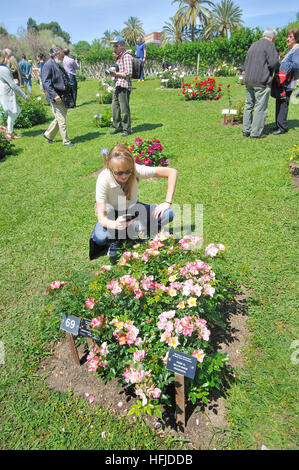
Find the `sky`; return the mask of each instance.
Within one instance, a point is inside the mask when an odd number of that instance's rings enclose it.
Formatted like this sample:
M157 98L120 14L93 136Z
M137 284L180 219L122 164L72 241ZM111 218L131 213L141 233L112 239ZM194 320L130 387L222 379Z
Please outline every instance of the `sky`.
M5 27L9 34L17 35L20 27L26 28L28 18L32 17L37 23L48 23L52 21L57 21L63 30L70 34L72 43L76 43L80 40L84 40L90 43L95 39L100 39L106 30L120 30L124 28L124 23L131 16L137 17L142 23L145 34L162 30L164 24L178 9L178 2L173 4L171 0L149 0L149 3L138 0L34 0L12 0L12 4L6 0L1 0L1 12L0 25ZM299 0L289 0L285 3L280 0L234 0L235 4L239 6L243 12L243 26L252 28L258 26L263 30L268 27L281 28L287 25L290 21L294 21L299 10ZM215 0L214 3L220 3L220 0Z

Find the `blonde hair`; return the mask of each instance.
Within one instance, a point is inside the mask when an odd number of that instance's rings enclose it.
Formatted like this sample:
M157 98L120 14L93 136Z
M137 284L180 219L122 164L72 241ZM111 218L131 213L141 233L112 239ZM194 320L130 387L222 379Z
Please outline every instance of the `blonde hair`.
M136 171L135 160L131 152L126 145L122 144L116 144L110 151L107 157L106 164L106 168L110 170L113 173L112 169L113 165L113 161L123 162L127 164L127 166L132 172L126 183L124 185L123 190L125 194L127 199L131 199L131 194L134 181L138 180Z
M7 62L8 57L6 51L4 50L0 50L0 64L6 64Z

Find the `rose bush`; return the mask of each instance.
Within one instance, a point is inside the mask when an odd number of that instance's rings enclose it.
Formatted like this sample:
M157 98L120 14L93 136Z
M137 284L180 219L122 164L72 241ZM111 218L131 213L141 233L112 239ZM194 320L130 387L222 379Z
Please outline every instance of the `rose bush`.
M224 327L222 305L232 294L232 283L223 277L218 279L208 259L224 251L224 246L211 244L204 250L199 251L202 241L200 237L186 236L177 242L170 233L160 233L151 241L135 245L123 252L118 264L114 266L106 265L102 266L93 281L80 289L77 282L55 281L45 291L56 296L58 291L62 297L55 312L72 314L91 320L92 332L97 339L91 347L87 358L89 371L101 377L105 382L116 377L121 385L129 387L137 398L137 403L131 407L130 413L155 413L158 417L162 416L162 405L171 405L171 387L175 375L165 368L170 348L186 353L197 358L197 370L194 380L188 380L186 384L186 394L195 404L198 399L207 404L210 391L216 387L220 390L222 381L221 374L227 360L226 356L218 351L211 341L211 331L216 325Z
M208 78L204 80L200 81L199 77L195 77L192 82L183 84L181 93L184 97L186 101L195 100L217 100L221 98L222 94L222 84L220 83L217 85L214 78ZM180 97L180 92L178 94Z
M134 144L129 145L129 149L133 154L136 163L149 166L167 166L167 161L168 157L163 154L163 147L159 139L148 140L144 140L139 137L137 137Z

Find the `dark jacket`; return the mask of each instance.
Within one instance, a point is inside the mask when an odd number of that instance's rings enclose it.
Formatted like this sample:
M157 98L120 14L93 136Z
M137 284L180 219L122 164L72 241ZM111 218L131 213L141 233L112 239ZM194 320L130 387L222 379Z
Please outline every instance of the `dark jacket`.
M279 64L279 57L273 42L265 38L263 38L252 44L252 45L249 49L245 61L245 84L251 86L266 87L271 86L272 74Z
M42 71L42 81L44 88L46 91L46 100L50 102L55 102L55 97L60 96L60 98L65 88L65 84L61 70L57 64L54 59L50 58L44 65Z

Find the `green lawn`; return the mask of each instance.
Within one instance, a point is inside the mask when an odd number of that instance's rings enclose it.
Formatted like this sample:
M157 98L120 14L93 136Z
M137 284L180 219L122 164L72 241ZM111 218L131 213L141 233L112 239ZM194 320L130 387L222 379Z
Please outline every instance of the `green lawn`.
M289 112L290 131L285 135L253 140L243 138L240 127L220 126L221 110L228 105L227 96L216 102L184 102L175 90L160 90L158 80L151 79L141 83L135 82L131 98L133 133L127 141L130 145L137 136L159 138L166 151L172 156L171 165L178 169L179 177L174 202L178 204L204 204L204 243L219 242L229 246L226 256L228 271L239 274L243 286L253 294L248 306L249 326L252 334L249 349L243 352L247 365L237 372L237 379L229 391L226 400L229 431L220 432L222 447L234 449L260 449L262 443L271 449L298 449L298 411L296 407L298 388L298 364L291 360L291 343L298 339L298 321L296 297L297 280L296 265L298 258L297 244L298 194L293 188L288 169L286 149L298 142L299 130L298 105L291 104ZM88 176L102 166L101 147L109 147L124 138L109 136L109 129L97 129L93 123L93 115L111 106L96 104L97 81L89 80L79 83L78 107L68 113L68 133L75 146L71 148L64 147L58 134L54 145L49 145L41 135L48 125L21 130L22 139L15 141L15 154L0 162L1 214L0 231L0 283L1 339L5 349L5 363L1 365L0 414L0 448L5 449L166 449L181 445L160 437L141 422L134 426L125 420L75 398L71 393L62 395L48 390L38 371L38 364L61 334L44 308L43 289L54 279L62 280L68 275L94 272L106 258L90 263L88 259L88 241L95 222L94 208L95 178ZM165 181L140 183L140 199L149 203L162 202L165 196ZM231 83L233 105L245 96L245 87L235 85L236 79L220 78L223 84ZM273 126L274 100L270 98L267 131ZM119 436L120 419L124 434ZM105 430L106 438L100 437Z

